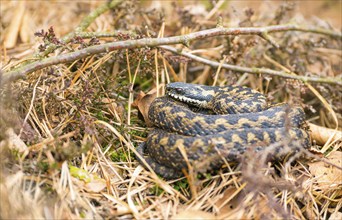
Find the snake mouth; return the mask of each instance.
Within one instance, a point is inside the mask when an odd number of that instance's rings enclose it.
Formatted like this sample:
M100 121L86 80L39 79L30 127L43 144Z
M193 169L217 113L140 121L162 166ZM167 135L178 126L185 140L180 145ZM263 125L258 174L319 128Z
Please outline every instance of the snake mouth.
M174 99L178 101L180 101L187 104L193 105L199 107L205 106L207 103L206 101L202 101L194 99L191 99L191 98L179 95L169 92L168 91L167 95Z

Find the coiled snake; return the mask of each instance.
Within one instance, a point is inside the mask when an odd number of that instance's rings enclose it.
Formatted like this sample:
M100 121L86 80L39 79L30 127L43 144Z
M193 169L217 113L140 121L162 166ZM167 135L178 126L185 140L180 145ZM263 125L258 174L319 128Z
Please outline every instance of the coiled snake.
M304 129L305 121L305 114L300 107L291 108L286 104L282 105L268 106L265 96L258 92L249 88L238 86L217 87L182 83L171 83L166 86L166 96L154 99L149 109L148 116L156 128L148 135L147 141L138 146L137 151L157 174L167 179L172 179L182 176L182 170L187 170L189 165L206 164L205 170L215 169L223 165L224 161L222 157L228 161L238 161L243 153L248 149L259 151L274 143L287 140L286 145L294 149L299 147L308 148L310 144L310 138L308 132ZM193 112L194 108L201 112ZM144 164L138 157L139 163ZM213 115L206 112L213 112Z

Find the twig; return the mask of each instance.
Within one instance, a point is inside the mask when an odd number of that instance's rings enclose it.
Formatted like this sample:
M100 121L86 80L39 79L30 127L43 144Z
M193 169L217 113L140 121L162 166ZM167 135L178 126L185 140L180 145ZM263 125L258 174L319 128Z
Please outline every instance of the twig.
M339 32L335 32L330 30L318 28L306 28L295 25L297 26L293 29L294 31L307 32L319 34L331 36L331 37L342 38L342 33Z
M260 34L260 38L261 37L270 43L270 44L278 49L280 48L279 44L266 32L264 32Z
M81 32L77 33L77 36L83 38L83 39L90 38L94 38L92 37L99 38L117 37L119 36L122 35L127 35L131 37L136 38L138 35L135 33L131 31L119 30L111 32Z
M317 98L321 101L323 105L330 113L336 125L336 131L338 128L338 121L337 116L334 110L330 104L328 102L312 85L307 82L303 82ZM276 61L269 57L264 53L263 55L266 60L275 66L288 73L293 75L297 75L296 74L286 67L282 65ZM327 144L322 148L325 149L328 144ZM339 81L341 81L341 79L336 79Z
M54 57L47 58L31 63L8 72L4 73L2 77L1 83L5 83L23 77L27 74L40 69L47 67L47 66L70 62L93 55L106 52L107 53L114 50L147 47L154 47L163 45L180 44L189 45L190 41L225 35L260 35L264 33L281 32L295 30L300 31L317 33L335 37L342 37L341 33L338 33L327 30L311 29L299 28L297 25L289 24L287 25L279 25L263 27L230 28L226 28L220 27L201 31L179 36L159 38L147 38L114 42L93 46L73 52L64 54ZM239 72L262 73L284 77L298 79L304 81L310 80L313 82L317 82L335 84L342 85L334 79L328 78L328 79L299 76L291 76L278 71L256 68L251 69L242 67L230 66L228 68L235 68L235 70ZM216 65L215 62L209 62L208 65ZM205 58L202 62L208 62ZM194 56L195 60L200 58Z
M112 0L111 2L103 4L97 8L85 17L83 19L80 23L75 29L74 31L66 35L61 39L61 43L65 44L70 42L75 36L78 36L78 33L85 31L92 22L99 16L108 10L114 8L122 2L124 0ZM44 57L46 56L55 50L58 46L54 44L52 44L48 46L48 47L45 51L37 55L39 57Z
M227 69L238 72L242 73L259 74L263 74L282 77L287 78L299 80L305 82L325 83L330 84L342 85L342 80L340 79L329 77L312 77L297 75L293 75L284 71L277 71L269 69L263 68L251 68L233 65L227 64L221 64L217 62L206 59L192 54L184 51L181 51L169 46L160 46L158 47L172 52L192 59L198 62L217 68L221 66L221 68Z

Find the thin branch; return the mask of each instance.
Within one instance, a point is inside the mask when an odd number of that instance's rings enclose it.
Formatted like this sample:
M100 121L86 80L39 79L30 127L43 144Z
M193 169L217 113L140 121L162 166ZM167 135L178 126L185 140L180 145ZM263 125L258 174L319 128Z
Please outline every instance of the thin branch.
M48 66L64 63L72 62L89 56L101 53L107 53L116 50L149 47L154 47L164 45L180 44L189 45L190 42L194 40L203 39L217 36L228 35L261 35L265 33L281 32L295 30L306 32L311 32L328 35L329 36L338 37L342 38L342 34L326 30L322 31L317 29L311 29L299 28L297 25L291 24L279 25L263 27L227 28L219 27L215 28L192 33L185 35L160 38L147 38L114 42L93 46L73 52L59 55L55 57L46 58L14 69L14 70L7 72L2 75L1 83L5 83L19 78L23 78L25 75L34 71L39 70ZM256 69L255 71L251 71L247 68L239 71L255 73L255 72L262 73L268 72L269 75L277 75L283 77L289 76L273 70L259 71L263 69ZM329 79L325 80L322 78L318 78L317 82L321 82L335 84L341 84L334 81L333 82ZM301 77L301 80L307 80L309 77ZM294 76L286 78L296 78ZM312 77L310 81L315 81Z
M99 16L108 10L114 8L120 4L124 0L112 0L111 2L103 4L90 13L85 17L84 17L80 23L75 29L74 31L64 36L61 40L63 44L69 43L74 37L78 35L79 32L81 32L85 31L94 20ZM45 51L37 55L39 57L44 57L46 56L55 50L58 46L54 44L50 44Z
M329 77L311 77L307 76L295 75L288 73L284 71L277 71L269 69L263 68L251 68L233 65L227 64L221 64L218 62L212 61L192 54L184 51L178 50L172 47L168 46L160 46L158 47L180 55L190 58L196 61L210 66L215 68L219 68L219 67L241 73L260 74L264 74L274 76L278 76L280 77L294 79L306 82L324 83L331 84L342 85L342 79L333 78Z
M124 35L126 35L133 38L137 38L138 35L135 33L131 31L119 30L111 32L81 32L77 33L77 36L83 38L81 39L94 38L101 38L118 37Z
M297 25L296 26L293 30L294 31L306 32L325 35L332 37L338 38L342 38L342 34L341 32L337 32L330 30L318 28L307 28L301 27Z
M270 44L278 49L280 48L279 44L266 32L264 32L260 34L260 38L261 37L270 43Z

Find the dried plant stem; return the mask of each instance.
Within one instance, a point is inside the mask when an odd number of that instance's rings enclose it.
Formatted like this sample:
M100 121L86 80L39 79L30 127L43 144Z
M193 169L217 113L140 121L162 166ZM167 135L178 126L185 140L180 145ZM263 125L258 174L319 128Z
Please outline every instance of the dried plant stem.
M93 46L73 52L59 55L59 56L47 58L34 62L5 73L2 76L1 83L5 83L23 77L27 74L40 69L53 65L70 62L96 54L103 53L107 53L114 50L147 47L154 47L164 45L180 44L189 45L191 41L201 39L225 35L263 35L263 39L269 33L275 32L296 31L310 32L328 35L334 37L342 37L341 33L337 33L329 30L309 29L301 28L293 24L289 24L285 25L279 25L263 27L230 28L219 27L192 33L186 35L160 38L147 38L114 42ZM251 69L244 67L228 66L226 64L222 67L224 68L228 67L239 72L247 72L252 73L274 75L306 81L325 83L336 84L341 85L341 82L335 79L327 78L318 78L299 76L293 76L280 72L271 70L256 68ZM208 60L202 59L193 55L194 58L203 62L207 62L208 65L212 64L214 67L216 62L208 62ZM180 52L185 55L188 53Z
M172 52L192 59L196 61L213 67L218 68L221 66L221 68L227 69L241 73L259 74L263 74L273 76L278 76L280 77L294 79L306 82L324 83L331 84L342 85L342 84L341 80L335 78L327 77L311 77L291 74L284 71L277 71L269 69L263 68L251 68L234 65L226 64L222 64L222 65L218 62L212 61L192 54L188 52L182 51L169 46L160 46L158 47Z
M36 90L41 78L41 75L40 75L35 85L34 85L32 97L28 112L27 113L24 119L23 124L21 128L18 136L20 137L21 136L25 125L31 112L33 108L36 95Z

